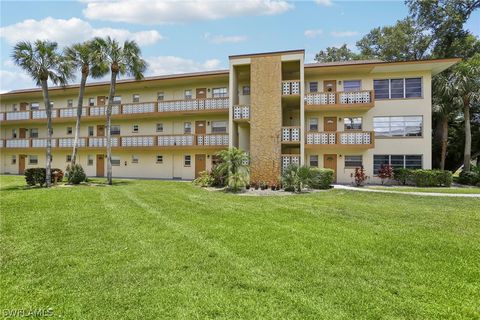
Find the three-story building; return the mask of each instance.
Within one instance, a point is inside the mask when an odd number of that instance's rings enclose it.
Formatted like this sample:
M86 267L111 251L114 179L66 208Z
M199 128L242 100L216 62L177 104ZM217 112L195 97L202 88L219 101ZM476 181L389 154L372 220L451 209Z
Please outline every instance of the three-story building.
M368 175L374 179L381 164L410 168L431 168L431 77L459 61L451 59L399 62L362 61L304 64L304 50L230 56L229 70L151 77L140 81L128 80L119 81L116 94L112 102L107 101L109 82L88 83L85 93L78 160L89 176L104 176L106 172L105 141L105 110L108 103L113 104L112 127L112 161L114 177L193 179L202 171L209 170L218 160L215 155L219 150L234 146L244 150L250 154L251 181L272 182L278 180L282 169L292 163L304 164L334 169L337 181L343 183L352 181L350 175L356 167L364 166ZM0 173L22 174L25 168L43 166L45 162L46 130L46 115L40 88L12 91L1 95L0 124ZM50 95L53 106L53 167L64 169L70 160L74 135L78 84L64 87L51 88Z

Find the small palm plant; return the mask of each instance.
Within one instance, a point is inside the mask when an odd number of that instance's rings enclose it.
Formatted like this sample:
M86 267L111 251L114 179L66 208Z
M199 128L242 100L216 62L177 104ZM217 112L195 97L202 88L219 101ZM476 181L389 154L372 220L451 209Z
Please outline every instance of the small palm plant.
M295 164L292 164L283 170L282 175L282 182L286 191L302 192L303 189L311 184L313 177L313 172L310 167L306 166L299 166Z
M32 79L36 82L36 85L41 86L47 118L47 142L46 165L46 186L51 187L51 162L52 158L51 154L52 138L52 107L49 96L48 87L48 81L51 81L53 84L65 86L68 80L73 78L72 66L68 62L58 50L58 43L46 40L37 40L33 43L26 41L18 42L14 47L12 56L14 63L20 67L29 74Z
M227 150L223 150L218 153L219 158L220 157L221 161L218 165L218 170L226 174L227 178L227 184L230 191L237 192L244 188L248 184L249 180L249 157L244 151L234 147Z

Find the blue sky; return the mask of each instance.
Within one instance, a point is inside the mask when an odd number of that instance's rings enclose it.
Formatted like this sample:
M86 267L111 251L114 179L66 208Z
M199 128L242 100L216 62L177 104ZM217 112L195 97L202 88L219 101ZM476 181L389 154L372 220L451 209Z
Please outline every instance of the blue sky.
M122 0L115 2L96 0L76 1L1 1L1 20L0 41L1 45L0 92L35 86L25 74L12 64L9 57L14 43L20 40L33 40L37 38L46 38L58 42L61 46L87 39L93 35L105 36L109 34L122 40L128 38L137 40L141 46L143 55L149 63L148 75L166 74L227 68L228 64L228 55L305 48L307 61L312 61L316 52L328 46L336 46L346 43L353 49L356 41L374 27L392 24L408 15L408 10L403 1L345 1L319 0L308 2L276 0L212 1L186 1ZM475 35L480 36L480 12L476 11L466 26Z

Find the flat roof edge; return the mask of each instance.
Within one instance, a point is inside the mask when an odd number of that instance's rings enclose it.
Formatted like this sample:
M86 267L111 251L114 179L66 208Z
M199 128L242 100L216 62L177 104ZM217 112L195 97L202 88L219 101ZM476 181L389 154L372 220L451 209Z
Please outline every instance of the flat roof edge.
M291 54L298 53L305 54L305 50L303 49L295 49L295 50L275 51L258 53L248 54L230 55L229 58L230 59L242 58L258 56L267 55L274 55L287 54Z

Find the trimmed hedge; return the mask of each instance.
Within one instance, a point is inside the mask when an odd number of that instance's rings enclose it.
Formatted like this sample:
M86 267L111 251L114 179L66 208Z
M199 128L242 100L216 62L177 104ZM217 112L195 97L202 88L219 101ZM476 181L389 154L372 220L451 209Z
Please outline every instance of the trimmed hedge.
M398 182L403 185L413 185L417 187L450 187L452 183L453 179L452 172L445 170L436 170L418 169L416 170L400 168L396 168L394 171L394 179Z
M67 166L66 170L66 174L67 178L69 184L79 184L82 182L86 181L87 178L82 166L80 164L76 164L71 166Z
M311 181L309 184L310 187L314 189L329 189L334 179L334 170L330 169L323 169L313 168L311 169L312 175Z
M46 184L46 168L28 168L30 169L26 169L24 173L26 182L29 186L33 186L38 185L42 186ZM57 168L52 168L51 171L51 182L54 183L55 181L55 177L57 177L57 182L61 182L63 179L64 175L62 170Z
M459 174L458 183L468 185L476 186L480 184L480 173L475 171L463 171Z

